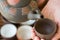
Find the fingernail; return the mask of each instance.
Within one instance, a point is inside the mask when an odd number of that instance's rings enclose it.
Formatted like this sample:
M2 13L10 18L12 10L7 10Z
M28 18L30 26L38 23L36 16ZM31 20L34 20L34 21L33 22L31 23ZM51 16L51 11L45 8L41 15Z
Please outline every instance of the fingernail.
M39 37L35 36L36 37L32 40L40 40Z
M40 40L44 40L46 39L42 39Z

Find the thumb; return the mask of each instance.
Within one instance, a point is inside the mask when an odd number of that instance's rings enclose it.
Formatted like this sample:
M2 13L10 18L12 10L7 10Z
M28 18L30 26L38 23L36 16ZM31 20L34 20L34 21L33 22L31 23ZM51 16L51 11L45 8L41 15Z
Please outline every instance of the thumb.
M35 36L33 40L40 40L40 38L36 36Z

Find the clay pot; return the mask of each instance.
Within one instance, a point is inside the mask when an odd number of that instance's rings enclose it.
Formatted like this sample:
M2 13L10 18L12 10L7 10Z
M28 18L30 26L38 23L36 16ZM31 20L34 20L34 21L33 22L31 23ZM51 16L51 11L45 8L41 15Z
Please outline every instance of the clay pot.
M2 16L10 22L14 23L18 23L25 22L31 19L28 18L28 14L29 14L31 10L32 12L38 10L39 11L38 15L40 12L40 11L37 6L37 2L36 1L26 0L20 0L19 5L13 6L15 7L10 6L6 0L0 0L0 7ZM16 6L17 6L17 7L16 8ZM21 6L21 7L20 8L20 6ZM37 19L38 19L38 18L37 17Z

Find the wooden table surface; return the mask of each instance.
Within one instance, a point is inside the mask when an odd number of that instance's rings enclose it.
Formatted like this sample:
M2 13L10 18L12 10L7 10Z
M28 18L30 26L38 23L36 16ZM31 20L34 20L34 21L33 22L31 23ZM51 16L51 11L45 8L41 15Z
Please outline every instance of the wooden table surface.
M1 14L0 15L0 27L5 23L2 21Z

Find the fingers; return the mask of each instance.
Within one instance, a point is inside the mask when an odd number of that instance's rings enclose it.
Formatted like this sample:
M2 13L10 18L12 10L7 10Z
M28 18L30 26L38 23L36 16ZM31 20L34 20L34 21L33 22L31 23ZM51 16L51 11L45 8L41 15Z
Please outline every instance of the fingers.
M40 38L38 36L37 37L35 32L33 27L32 32L32 39L35 40L40 40Z
M36 34L34 30L34 27L32 30L32 39L35 40L43 40L45 39L40 39Z
M60 40L60 23L58 23L58 27L57 32L52 39L53 40Z
M32 38L33 40L36 35L35 30L34 32L34 27L32 30Z
M36 36L35 36L33 40L40 40L40 38Z

